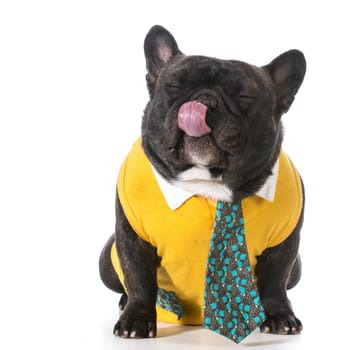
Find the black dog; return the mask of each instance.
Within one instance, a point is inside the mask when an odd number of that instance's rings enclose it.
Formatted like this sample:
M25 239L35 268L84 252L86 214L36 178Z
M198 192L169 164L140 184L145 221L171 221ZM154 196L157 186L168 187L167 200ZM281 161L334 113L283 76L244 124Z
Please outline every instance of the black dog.
M139 338L156 336L156 320L193 324L202 324L203 292L207 253L210 242L216 201L242 201L250 260L267 320L261 325L261 331L282 334L298 334L303 327L294 314L286 290L293 287L300 280L301 268L298 253L299 235L303 220L304 195L301 180L290 160L281 149L282 139L281 117L290 107L305 75L306 63L303 54L296 50L286 52L264 67L258 67L239 61L218 59L200 56L186 56L179 49L173 36L161 26L154 26L147 35L144 46L148 72L146 76L150 99L145 110L142 125L142 137L137 141L122 167L118 181L115 234L109 239L100 256L100 273L105 286L123 295L120 302L122 313L113 331L117 336ZM156 306L158 287L175 292L183 308L183 317L179 321L166 311Z

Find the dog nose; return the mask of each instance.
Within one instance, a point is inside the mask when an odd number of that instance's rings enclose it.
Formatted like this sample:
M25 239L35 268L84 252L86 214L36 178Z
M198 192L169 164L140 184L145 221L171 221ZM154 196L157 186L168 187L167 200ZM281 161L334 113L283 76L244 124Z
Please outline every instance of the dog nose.
M198 95L197 100L200 102L210 108L216 108L218 104L218 102L217 98L211 95L207 94L204 94L199 96Z

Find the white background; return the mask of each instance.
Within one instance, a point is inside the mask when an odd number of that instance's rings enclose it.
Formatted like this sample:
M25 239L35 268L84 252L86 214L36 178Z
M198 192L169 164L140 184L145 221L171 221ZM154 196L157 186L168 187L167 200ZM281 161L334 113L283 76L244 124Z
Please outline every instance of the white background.
M294 309L305 325L302 336L286 337L254 334L244 344L266 349L290 349L329 344L335 346L349 344L353 315L352 260L353 210L353 78L353 11L351 1L170 1L93 1L88 0L30 1L2 0L0 7L0 349L88 349L179 348L212 348L235 347L232 343L208 332L194 328L180 329L171 326L160 330L158 339L139 341L118 340L110 333L116 320L118 297L103 286L98 277L98 256L103 245L114 228L114 203L116 178L121 161L140 131L140 119L148 97L145 86L145 64L142 47L146 33L153 24L162 24L173 33L183 52L238 59L259 65L265 64L284 51L294 48L304 51L308 64L307 75L293 106L283 120L286 130L284 147L298 167L306 184L307 208L302 238L303 280L291 294Z

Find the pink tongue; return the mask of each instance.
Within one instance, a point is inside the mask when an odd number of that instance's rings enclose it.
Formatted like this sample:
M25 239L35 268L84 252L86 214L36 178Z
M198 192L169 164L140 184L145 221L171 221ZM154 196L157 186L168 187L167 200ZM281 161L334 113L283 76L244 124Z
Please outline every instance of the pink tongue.
M180 108L178 114L178 124L179 128L185 132L189 136L196 137L200 137L206 135L212 131L206 123L207 106L197 101L191 101L183 104Z

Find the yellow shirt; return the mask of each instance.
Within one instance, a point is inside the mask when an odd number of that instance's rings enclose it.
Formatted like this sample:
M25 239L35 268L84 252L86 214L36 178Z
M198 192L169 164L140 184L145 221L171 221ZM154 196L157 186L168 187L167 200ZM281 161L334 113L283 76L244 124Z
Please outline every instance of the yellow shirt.
M158 268L158 286L166 290L175 292L183 309L183 316L179 321L175 315L157 306L157 312L158 320L162 322L189 324L202 324L204 283L207 260L215 216L216 202L200 196L193 196L175 210L170 209L157 183L150 164L141 147L141 138L135 144L122 165L118 178L118 195L127 219L134 230L141 238L157 248L157 253L162 262ZM275 195L273 203L255 195L251 196L242 200L246 240L249 258L253 273L255 269L257 258L267 248L276 246L285 240L293 231L300 217L303 199L300 177L287 155L282 151L279 160L279 170ZM113 265L120 279L124 283L124 277L117 256L115 245L113 244L111 254Z

